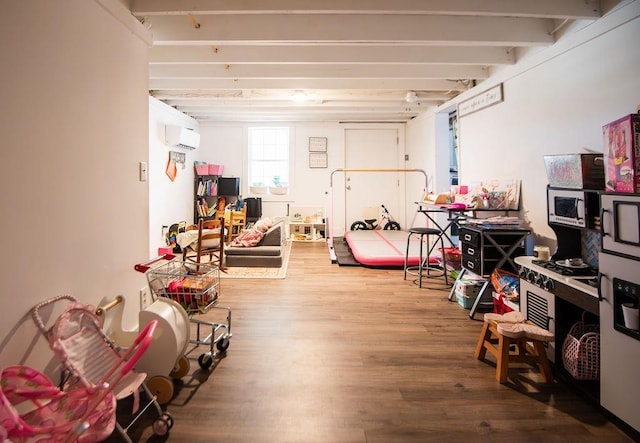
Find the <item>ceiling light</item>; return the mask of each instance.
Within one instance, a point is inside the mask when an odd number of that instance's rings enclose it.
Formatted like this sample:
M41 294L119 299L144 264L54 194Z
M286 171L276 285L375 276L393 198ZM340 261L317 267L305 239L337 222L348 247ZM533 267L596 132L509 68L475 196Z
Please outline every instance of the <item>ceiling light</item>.
M405 101L408 103L414 103L418 101L418 96L416 92L414 91L408 91L405 97Z
M291 97L291 99L295 102L303 102L307 100L308 98L307 94L304 91L298 90L296 91L295 91Z

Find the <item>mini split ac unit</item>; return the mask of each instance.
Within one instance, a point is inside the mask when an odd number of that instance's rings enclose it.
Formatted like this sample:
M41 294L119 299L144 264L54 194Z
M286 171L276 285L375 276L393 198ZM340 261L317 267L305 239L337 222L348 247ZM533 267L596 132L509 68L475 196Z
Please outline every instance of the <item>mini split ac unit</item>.
M165 125L165 133L166 145L173 146L189 149L196 149L200 143L200 134L191 129L190 129L175 125Z

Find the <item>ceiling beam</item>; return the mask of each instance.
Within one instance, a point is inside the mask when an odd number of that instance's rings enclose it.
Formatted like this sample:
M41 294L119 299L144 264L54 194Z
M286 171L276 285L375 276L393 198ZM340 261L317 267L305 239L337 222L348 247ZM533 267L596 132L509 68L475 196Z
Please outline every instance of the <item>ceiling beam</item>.
M388 46L312 46L306 47L298 45L278 46L250 45L234 45L202 46L153 46L150 51L150 63L188 63L251 64L330 64L334 63L353 64L403 64L407 63L484 65L507 65L515 63L515 51L504 47L423 46L394 46L391 51Z
M345 65L275 65L259 64L255 65L243 64L238 65L168 64L149 65L149 79L156 79L170 78L175 79L183 78L188 79L207 78L218 79L222 78L241 79L266 79L273 78L277 79L326 78L348 79L353 78L373 79L378 78L400 79L407 78L440 79L458 78L473 79L483 79L489 76L488 69L478 66L450 65Z
M454 91L465 91L472 86L468 80L464 79L455 80L427 79L350 79L343 78L337 79L256 79L238 79L228 78L206 79L152 79L148 81L150 90L197 90L204 91L208 90L249 89L339 89L358 90L377 89L396 90L400 89L409 90Z
M227 16L211 15L199 17L200 26L196 29L185 16L154 16L148 20L154 36L154 45L280 44L331 45L358 44L383 44L387 45L402 44L454 45L473 46L541 46L553 44L554 38L550 33L553 28L552 20L531 18L450 16L388 15L382 19L375 15L346 15L338 17L327 15L239 15Z
M216 98L211 97L205 98L185 98L164 92L160 94L154 93L154 97L163 101L171 106L178 106L189 109L194 108L225 106L233 107L244 106L256 107L263 106L297 106L291 99L292 92L278 96L260 96L244 98L240 93L234 96L223 96ZM390 97L370 97L353 96L329 97L307 92L308 98L302 105L314 106L319 105L328 105L344 107L353 105L362 106L373 104L377 106L396 106L405 100L407 90ZM452 95L443 94L418 94L418 102L439 102L449 100Z
M596 0L497 0L489 1L467 0L395 0L391 3L387 0L254 0L215 1L209 0L191 0L187 3L183 0L131 0L131 9L134 14L140 16L148 15L219 14L268 14L272 13L307 14L327 13L338 14L364 13L369 14L414 14L512 16L554 18L585 19L601 17L600 2Z
M321 116L313 115L289 114L264 114L246 115L239 113L237 114L219 114L208 116L191 116L197 119L200 123L233 122L254 122L258 123L271 122L296 122L307 121L316 123L321 122L356 123L406 123L418 115L413 113L402 115L377 115L337 114Z
M373 106L351 106L347 107L327 106L321 105L315 106L299 107L293 106L287 107L281 106L236 108L228 109L222 106L218 108L213 107L205 109L201 108L197 109L179 107L180 111L192 115L208 115L223 112L272 113L290 113L300 112L318 114L326 114L338 112L343 113L351 112L356 113L383 114L391 112L423 112L430 106L435 105L432 103L422 105L418 103L412 103L405 106L395 106L394 108Z

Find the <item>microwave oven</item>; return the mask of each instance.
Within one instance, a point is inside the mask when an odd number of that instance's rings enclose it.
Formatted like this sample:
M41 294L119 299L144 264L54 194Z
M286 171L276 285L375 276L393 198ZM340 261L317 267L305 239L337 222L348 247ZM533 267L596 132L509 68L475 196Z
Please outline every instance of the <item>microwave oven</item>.
M549 187L547 195L548 201L548 223L552 224L556 224L578 228L587 228L586 217L586 199L585 192L581 190L558 189Z

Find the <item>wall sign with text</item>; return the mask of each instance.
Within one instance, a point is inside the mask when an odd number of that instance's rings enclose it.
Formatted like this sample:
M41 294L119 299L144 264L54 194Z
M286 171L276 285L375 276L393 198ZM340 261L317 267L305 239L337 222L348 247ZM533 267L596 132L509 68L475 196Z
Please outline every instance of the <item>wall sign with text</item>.
M501 83L469 99L463 101L458 104L458 117L462 117L501 102L503 101L503 84Z

